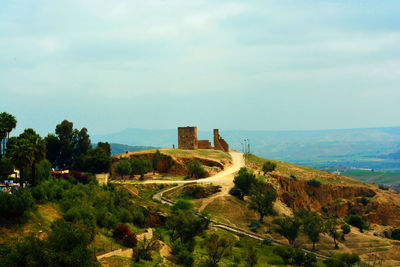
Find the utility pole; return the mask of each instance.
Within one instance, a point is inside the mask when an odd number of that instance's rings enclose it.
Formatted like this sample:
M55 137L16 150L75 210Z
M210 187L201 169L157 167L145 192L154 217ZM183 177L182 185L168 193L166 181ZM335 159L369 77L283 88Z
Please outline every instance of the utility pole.
M249 139L247 139L248 141L248 153L250 153L250 144Z

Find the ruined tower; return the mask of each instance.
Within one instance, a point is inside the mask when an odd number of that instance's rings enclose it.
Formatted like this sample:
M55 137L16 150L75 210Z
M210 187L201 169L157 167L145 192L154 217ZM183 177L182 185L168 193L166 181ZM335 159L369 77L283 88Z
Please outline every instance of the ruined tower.
M214 129L214 148L215 150L219 150L227 152L229 152L229 146L227 142L219 135L219 131L218 129Z
M186 126L188 127L178 127L178 148L181 149L196 149L198 148L197 131L197 127L192 127Z

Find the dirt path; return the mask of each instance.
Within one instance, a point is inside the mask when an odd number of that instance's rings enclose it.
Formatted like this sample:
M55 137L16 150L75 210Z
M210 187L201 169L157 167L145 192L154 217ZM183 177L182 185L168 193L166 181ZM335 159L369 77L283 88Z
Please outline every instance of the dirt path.
M191 183L195 182L204 184L211 183L216 185L220 185L225 190L232 187L233 183L234 174L242 167L244 167L244 162L243 153L235 152L231 151L233 152L229 152L232 158L232 165L224 171L220 172L213 176L207 178L195 180L177 181L155 180L144 181L143 184L184 184Z

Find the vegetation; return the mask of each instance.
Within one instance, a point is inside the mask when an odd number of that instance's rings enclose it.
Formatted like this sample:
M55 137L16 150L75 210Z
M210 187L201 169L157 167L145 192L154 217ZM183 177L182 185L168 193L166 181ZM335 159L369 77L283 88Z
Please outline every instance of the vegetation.
M115 164L114 167L116 174L120 176L122 178L123 176L131 174L132 171L131 164L128 159L123 159Z
M287 246L277 246L274 248L274 252L281 257L285 265L302 266L316 266L317 260L315 255L311 253L305 253L301 250L300 249L294 248Z
M264 216L269 215L275 215L276 213L273 208L273 205L277 197L276 190L272 187L267 185L265 182L256 180L256 182L254 182L250 191L249 202L249 208L256 211L260 216L259 220L262 224Z
M301 225L301 222L298 217L294 216L295 217L286 216L282 216L282 217L274 219L273 222L277 227L276 227L275 231L283 236L288 240L289 244L293 246L295 241L297 238L299 234L299 230Z
M138 157L134 157L130 159L131 167L131 174L134 175L132 174L140 175L141 180L142 179L144 178L144 174L150 171L151 171L152 168L151 161L142 157L136 158Z
M276 166L277 166L276 163L269 161L265 161L263 165L262 166L262 170L264 173L264 175L275 170Z
M213 233L205 242L205 247L208 255L207 266L217 266L220 261L227 253L231 247L232 243L224 237L217 235L219 234Z
M337 228L339 224L335 218L329 218L325 224L325 231L333 238L334 244L334 249L339 249L338 242L337 242L340 236L340 235Z
M354 266L361 261L358 255L353 253L352 254L346 253L334 253L332 258L330 258L324 261L325 265L328 267L336 267L341 266L345 267L349 266Z
M307 235L308 239L312 242L313 246L313 250L315 250L315 244L320 241L320 236L324 231L324 225L322 219L318 213L304 210L299 210L295 215L302 219L303 230L306 235Z
M201 162L196 160L191 162L190 162L187 167L188 172L188 176L191 178L195 178L196 179L200 178L205 177L206 172L205 172L204 168L201 163Z
M256 182L256 178L254 174L250 172L247 168L241 168L236 176L235 175L234 181L235 187L234 185L234 190L230 192L232 195L236 195L239 199L243 200L245 196L249 195L252 185Z
M318 187L321 185L321 182L317 180L313 179L310 180L309 181L308 179L307 184L311 186Z
M155 172L157 169L157 167L159 163L163 159L163 155L161 154L159 150L155 150L157 151L152 155L151 161L152 161L153 174L155 174Z
M361 231L359 232L363 232L363 229L366 229L366 225L365 221L361 216L357 215L351 215L346 218L346 222L351 225L358 228Z

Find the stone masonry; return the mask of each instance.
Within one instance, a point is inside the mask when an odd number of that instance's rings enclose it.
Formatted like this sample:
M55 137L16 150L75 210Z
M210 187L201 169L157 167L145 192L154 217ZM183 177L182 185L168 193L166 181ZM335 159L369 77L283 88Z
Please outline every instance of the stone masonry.
M212 147L209 140L197 140L197 127L192 127L188 126L186 127L178 127L178 148L181 149L212 149L224 151L229 153L229 146L227 142L219 135L219 130L214 128L214 147Z

